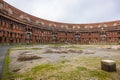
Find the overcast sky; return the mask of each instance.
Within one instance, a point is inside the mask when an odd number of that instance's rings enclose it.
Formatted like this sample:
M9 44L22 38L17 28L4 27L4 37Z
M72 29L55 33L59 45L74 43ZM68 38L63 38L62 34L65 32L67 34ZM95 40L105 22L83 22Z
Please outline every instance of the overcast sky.
M107 21L120 20L120 0L5 0L5 1L21 10L28 13L38 17L41 18L43 18L49 20L61 22L72 23L89 23L102 22Z

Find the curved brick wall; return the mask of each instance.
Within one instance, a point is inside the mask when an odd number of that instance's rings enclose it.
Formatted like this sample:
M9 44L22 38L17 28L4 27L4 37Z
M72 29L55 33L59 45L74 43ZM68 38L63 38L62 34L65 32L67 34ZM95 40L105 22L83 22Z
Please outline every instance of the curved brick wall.
M0 1L0 43L16 43L14 44L21 43L59 43L75 43L88 44L92 44L109 43L118 43L120 40L120 20L116 21L107 22L90 24L72 24L56 22L43 19L33 16L22 11L16 8L1 0Z

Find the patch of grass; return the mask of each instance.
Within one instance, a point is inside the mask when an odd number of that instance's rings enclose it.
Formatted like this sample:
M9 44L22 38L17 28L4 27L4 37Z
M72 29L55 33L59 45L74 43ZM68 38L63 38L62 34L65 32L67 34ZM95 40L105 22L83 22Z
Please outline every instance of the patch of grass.
M47 78L53 74L51 73L55 73L54 72L59 70L64 66L62 65L58 64L60 65L56 64L43 64L36 66L29 71L21 74L15 74L14 76L15 80L17 78L19 78L23 80L39 80L35 78L38 78L39 75L39 79L44 78L44 79L47 80L49 79L45 79L46 77ZM32 76L32 77L31 78L31 76Z
M70 62L70 60L62 60L61 63L63 64L67 62Z
M108 73L98 69L88 69L88 68L83 66L79 66L74 69L70 68L70 65L65 66L66 64L64 63L69 62L71 61L67 60L64 60L60 62L64 65L62 67L61 68L60 63L56 65L52 64L44 64L34 67L31 71L33 75L34 79L32 80L36 80L36 78L37 80L36 75L41 77L38 78L42 79L49 80L88 80L93 79L97 80L95 79L100 80L107 80L111 79L111 75ZM88 59L86 58L89 63L89 60L92 61L96 59L91 59L93 58ZM65 70L67 69L69 70L65 71L62 69L65 68Z
M88 70L87 69L87 68L79 66L78 65L77 70L82 71Z
M107 80L112 79L108 76L111 76L109 74L102 71L96 70L91 70L81 66L78 67L74 70L64 73L60 73L59 76L55 79L58 80L88 80L92 79L93 80L105 80L109 79Z
M34 80L34 78L26 78L23 80Z
M9 65L11 61L10 57L9 56L11 49L8 49L5 60L4 64L3 75L3 80L9 80L13 78L12 74L10 70Z
M119 40L118 45L120 45L120 41Z
M0 43L0 46L8 46L10 44L6 43Z
M24 50L29 49L24 46L17 46L11 49L14 50Z
M97 77L97 78L102 80L106 80L107 77L111 77L109 76L111 75L103 71L97 70L89 70L89 76L92 77Z
M32 69L32 72L35 73L40 71L43 70L48 69L46 70L53 69L54 69L53 65L49 64L43 64L38 66L37 66Z
M79 48L79 47L72 45L71 45L66 48Z
M20 47L12 49L15 50L41 50L43 48L35 48L23 47L18 48Z
M56 47L60 47L64 44L52 44L49 46Z
M43 71L56 70L61 68L63 66L57 65L56 66L53 64L43 64L35 67L31 70L33 73L34 74L38 72Z
M66 47L66 48L75 50L79 52L84 50L86 48L79 46L74 45L70 45Z
M36 66L34 68L33 67L31 71L24 73L20 75L21 74L16 75L16 78L19 77L23 80L41 80L39 79L44 80L109 80L113 79L114 80L111 75L111 73L106 72L99 69L99 68L96 69L92 68L94 69L88 68L91 67L89 64L88 67L82 65L77 64L79 65L78 66L74 68L70 68L72 67L71 64L66 64L66 62L71 62L68 60L64 60L59 63L55 64L44 64ZM86 62L84 63L86 64L91 62L91 61L99 59L100 58L94 58L96 59L90 58L84 58L82 63ZM93 66L95 65L91 65ZM96 66L96 63L95 64Z
M43 48L30 48L33 50L41 50Z

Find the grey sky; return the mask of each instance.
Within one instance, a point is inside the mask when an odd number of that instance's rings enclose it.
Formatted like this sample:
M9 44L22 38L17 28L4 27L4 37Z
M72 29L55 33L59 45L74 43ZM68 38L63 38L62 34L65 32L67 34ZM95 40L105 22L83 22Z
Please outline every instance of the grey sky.
M5 0L5 1L23 11L38 17L41 18L43 18L49 20L61 22L74 23L89 23L102 22L107 21L120 20L120 0Z

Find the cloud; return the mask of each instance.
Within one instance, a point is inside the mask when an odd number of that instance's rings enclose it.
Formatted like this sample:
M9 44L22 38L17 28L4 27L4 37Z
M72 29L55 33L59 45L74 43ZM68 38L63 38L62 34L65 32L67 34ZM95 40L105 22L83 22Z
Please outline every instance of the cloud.
M38 17L54 21L64 22L71 23L87 23L102 22L106 21L119 20L120 18L120 8L119 10L120 5L120 1L118 0L35 0L4 0L6 1L12 5L26 12Z

